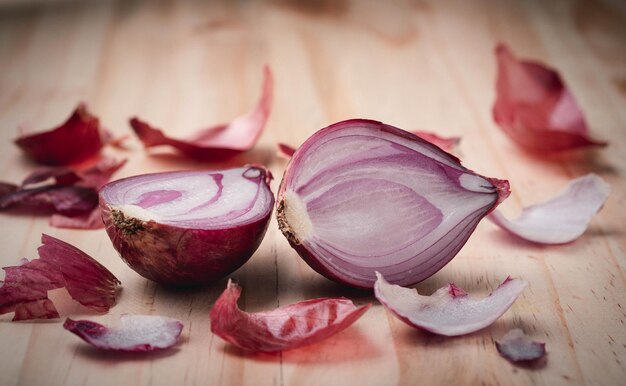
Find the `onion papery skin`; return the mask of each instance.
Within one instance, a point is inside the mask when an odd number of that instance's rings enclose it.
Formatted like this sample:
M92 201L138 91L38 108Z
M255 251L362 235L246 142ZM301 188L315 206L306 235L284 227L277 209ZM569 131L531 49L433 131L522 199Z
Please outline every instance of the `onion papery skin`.
M392 283L405 286L417 283L436 273L457 254L481 220L510 194L508 181L483 177L463 167L458 159L435 145L408 132L377 121L355 119L336 123L317 132L296 151L288 164L279 189L277 201L277 218L279 227L294 249L317 272L334 281L357 288L372 289L376 280L375 271L379 271Z
M269 186L271 175L265 168L254 166L220 171L187 171L150 174L131 177L108 183L100 192L100 207L106 230L115 248L123 259L131 268L144 277L162 284L180 286L208 284L222 278L242 266L253 254L261 243L267 229L274 203L274 198ZM208 192L203 205L220 205L227 195L230 186L231 191L243 185L233 185L232 181L244 182L246 173L255 176L247 179L258 185L252 208L237 208L241 221L232 221L221 224L219 219L204 219L205 223L195 224L196 220L158 219L146 219L144 215L134 216L118 201L119 195L115 198L112 192L121 191L128 186L136 186L153 181L187 181L208 176L232 176L230 183L223 177L223 186L215 193ZM183 193L180 199L184 201L191 190L185 192L185 186L179 186Z

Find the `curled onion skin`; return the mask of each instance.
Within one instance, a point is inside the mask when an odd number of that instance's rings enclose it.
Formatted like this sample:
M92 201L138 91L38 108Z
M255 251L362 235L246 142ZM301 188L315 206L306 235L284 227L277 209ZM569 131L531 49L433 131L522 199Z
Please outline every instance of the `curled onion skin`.
M272 175L264 168L255 165L222 171L191 171L156 173L125 178L105 185L100 192L100 207L106 230L115 248L126 263L139 274L151 280L167 285L192 285L207 284L223 277L237 269L249 259L259 246L267 228L274 203L274 198L268 184ZM199 210L201 217L195 217ZM160 189L163 185L170 189Z
M463 167L458 159L435 145L413 134L377 121L354 119L334 124L319 131L307 140L293 155L285 171L278 194L277 217L279 227L291 245L314 270L330 279L353 287L371 289L376 281L375 271L379 271L394 284L411 285L426 279L447 264L463 246L481 219L510 194L508 181L485 178Z

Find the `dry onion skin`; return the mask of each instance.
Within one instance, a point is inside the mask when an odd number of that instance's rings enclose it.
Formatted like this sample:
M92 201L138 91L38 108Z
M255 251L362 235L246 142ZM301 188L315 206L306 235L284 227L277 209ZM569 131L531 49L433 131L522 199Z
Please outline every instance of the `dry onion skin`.
M558 72L538 62L517 59L506 45L500 43L496 48L498 71L496 87L496 99L492 112L495 121L510 138L526 150L539 153L546 152L556 152L591 146L605 146L606 142L594 140L589 136L587 122L573 95L564 82Z
M163 284L180 285L191 285L206 284L219 279L234 271L246 262L258 247L266 231L274 203L274 198L269 186L271 175L265 168L256 165L220 171L187 171L147 174L121 179L105 185L100 192L100 205L106 230L115 248L130 267L144 277Z
M226 124L221 124L200 130L190 137L180 139L169 137L160 130L135 117L130 120L131 126L146 149L159 146L169 146L175 149L184 156L201 161L220 161L230 158L253 148L262 133L271 112L273 93L273 77L269 67L265 65L263 73L264 77L261 96L254 109Z
M48 165L65 165L76 164L98 156L106 141L105 136L111 136L100 128L99 119L90 113L85 104L80 103L66 122L55 128L47 131L23 135L16 139L15 143L24 153L37 162Z
M43 233L42 238L42 245L38 249L40 258L30 261L22 258L17 266L3 268L7 274L0 289L0 314L14 312L13 321L37 319L49 319L58 318L59 314L53 303L48 297L48 290L60 288L66 288L71 297L84 306L99 312L106 312L115 304L116 289L120 282L112 273L94 259L79 249L63 241Z
M495 342L498 352L505 358L512 362L522 362L536 361L545 357L546 354L545 343L531 340L521 329L517 328L509 331L499 340Z
M370 304L357 307L347 298L322 298L303 301L295 303L269 311L250 313L241 310L237 305L241 292L241 287L229 280L227 287L215 303L210 313L211 331L226 341L242 349L257 352L274 352L297 348L319 342L345 329L358 320L369 309Z
M423 139L403 130L375 121L357 119L337 123L319 131L307 140L294 154L287 167L278 193L277 216L279 227L291 245L313 269L330 279L354 287L371 289L376 281L375 271L379 271L391 282L402 285L411 285L427 278L439 270L453 258L465 243L481 219L509 195L508 182L481 176L462 166L457 158Z
M420 295L415 289L389 284L381 274L377 273L378 278L374 288L376 298L394 315L412 327L428 331L435 334L449 336L457 336L472 333L487 327L493 323L508 310L528 284L526 281L509 277L502 282L495 291L485 298L478 300L470 298L464 290L453 284L441 288L429 296Z
M179 320L155 315L121 315L119 326L108 327L93 321L81 320L76 321L68 318L62 326L96 348L106 350L129 352L144 352L161 350L170 348L176 344L184 326Z
M511 234L528 241L540 244L562 244L572 242L581 236L586 230L593 216L601 210L610 193L610 186L600 177L594 174L590 174L573 180L556 196L544 202L523 208L521 215L517 219L509 220L497 210L491 213L488 218L497 225Z

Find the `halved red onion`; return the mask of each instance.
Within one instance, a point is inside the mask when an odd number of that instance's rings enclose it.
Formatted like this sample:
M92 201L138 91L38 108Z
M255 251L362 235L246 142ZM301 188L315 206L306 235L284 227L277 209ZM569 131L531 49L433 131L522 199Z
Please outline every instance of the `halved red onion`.
M376 121L356 119L337 123L319 131L311 137L296 151L286 169L278 194L277 217L280 229L293 247L313 269L330 279L355 287L372 288L376 279L375 271L380 271L393 283L408 285L421 281L435 273L451 260L465 243L481 219L509 195L508 182L483 177L463 167L458 159L430 143L410 133Z
M146 148L165 145L172 147L188 157L203 161L223 160L252 149L263 131L271 110L273 90L273 82L270 68L265 65L262 94L255 109L247 114L237 118L231 122L203 129L186 139L177 139L166 136L163 132L136 118L132 118L130 122L132 128Z
M77 248L54 237L42 234L42 245L38 249L40 258L30 261L22 259L17 266L3 268L6 272L5 280L0 288L0 314L15 312L13 320L45 319L58 318L59 314L47 294L48 290L65 287L71 297L83 305L99 312L107 312L115 302L115 291L120 282L114 275L98 262Z
M516 328L511 330L500 340L495 342L498 352L507 359L513 362L518 362L533 361L542 358L546 355L545 343L531 340L521 329Z
M509 220L496 210L487 217L498 226L516 236L529 241L542 244L561 244L574 241L584 233L594 215L602 208L610 193L610 186L600 177L594 174L590 174L571 181L564 190L554 197L544 202L523 208L522 214L516 220Z
M236 303L241 293L241 287L229 280L227 287L214 305L210 313L211 325L211 331L228 342L246 350L265 352L274 352L296 348L319 342L345 329L361 317L369 309L370 304L357 307L347 298L327 298L313 299L292 304L269 311L250 313L240 310Z
M176 344L184 326L179 320L155 315L121 315L119 326L109 327L87 320L80 320L76 321L68 318L62 326L96 348L107 350L130 352L140 352L155 351L170 348Z
M100 205L107 232L115 248L127 264L142 276L164 284L188 285L209 283L221 278L237 269L249 259L258 247L266 231L274 203L274 198L269 186L271 175L265 168L255 165L221 171L191 171L171 172L141 175L118 180L105 185L100 192Z
M80 103L68 120L58 127L48 131L21 136L15 140L15 144L19 147L29 156L39 163L50 165L66 165L79 163L97 156L104 145L103 135L101 131L98 118L88 112L86 104Z
M589 146L605 146L606 142L597 141L589 137L587 124L584 116L573 96L557 72L539 62L520 60L515 57L505 44L497 44L496 53L498 65L498 74L496 88L496 99L493 109L493 115L496 122L511 139L527 150L538 152L560 151Z
M377 272L377 279L374 289L376 298L390 311L401 320L413 327L441 335L454 336L469 334L489 326L507 311L527 285L526 281L508 278L500 284L496 290L488 296L479 300L470 298L464 290L451 283L447 286L440 289L430 296L424 296L419 294L416 289L389 284L381 274Z

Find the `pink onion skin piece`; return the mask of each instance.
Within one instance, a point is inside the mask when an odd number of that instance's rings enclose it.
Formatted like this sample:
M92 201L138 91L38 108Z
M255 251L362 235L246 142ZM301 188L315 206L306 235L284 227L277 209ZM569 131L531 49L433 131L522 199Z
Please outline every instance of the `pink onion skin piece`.
M415 130L410 132L421 138L439 147L443 150L447 152L453 151L460 142L461 138L459 137L443 137L431 132L419 130Z
M130 125L146 148L158 146L171 146L184 155L200 161L218 161L228 159L253 148L261 134L269 117L271 109L273 92L273 80L270 68L265 65L262 94L254 110L245 115L238 118L227 124L222 124L198 131L192 137L185 139L177 139L166 136L161 130L155 128L135 117L131 119Z
M82 251L58 239L44 234L41 239L43 244L38 250L40 258L30 261L22 259L18 265L13 267L5 267L6 275L3 285L0 289L0 314L15 312L13 321L22 320L59 318L59 314L47 294L50 289L65 288L73 299L85 306L99 312L107 312L115 302L115 291L120 282L110 271Z
M518 237L531 242L548 245L553 244L562 244L574 241L584 233L594 215L600 211L610 194L610 186L600 177L594 174L590 174L571 181L565 189L548 201L523 208L522 214L516 219L509 220L497 210L491 213L488 217L491 221L506 231Z
M85 214L74 216L66 216L59 214L53 214L50 219L49 224L53 227L67 229L83 229L92 230L103 229L104 225L101 212L99 207L96 207L92 212Z
M590 146L605 146L606 142L597 141L589 137L587 124L583 114L570 91L556 71L538 62L518 60L505 44L498 44L495 50L498 64L498 74L496 86L496 99L492 113L495 121L510 138L523 148L532 152L556 152Z
M389 284L380 273L377 273L377 279L374 289L375 296L383 305L397 317L412 327L425 330L435 334L447 336L457 336L472 333L489 326L507 311L527 285L526 281L508 278L500 284L496 290L487 297L479 300L471 299L464 290L451 283L447 286L440 289L430 296L422 296L414 289Z
M211 331L233 345L243 349L258 352L274 352L297 348L319 342L345 329L361 317L369 308L371 304L356 307L350 300L343 298L323 298L304 301L278 308L274 310L255 313L248 313L239 309L237 302L241 293L241 287L229 280L227 287L214 305L210 313Z
M531 340L522 330L517 328L511 330L500 340L495 342L498 352L505 358L512 362L522 362L535 361L546 356L545 343Z
M269 171L256 165L222 171L196 171L159 173L130 177L112 182L104 186L100 192L100 206L106 230L115 248L126 263L141 276L162 284L183 286L208 284L224 277L244 264L258 248L266 232L274 203L274 198L268 184L271 178ZM118 209L120 204L136 204L120 201L120 195L124 195L124 186L133 187L138 180L140 183L187 177L198 178L221 175L238 173L239 179L248 173L253 173L256 177L249 179L256 185L257 197L264 197L263 212L244 222L229 226L220 224L204 229L200 226L177 225L173 222L158 222L152 219L147 220L136 218ZM218 205L210 201L222 199L220 191L213 196L206 196L207 204Z
M86 342L99 349L126 352L143 352L156 351L170 348L176 344L184 326L179 320L153 315L121 315L120 320L120 325L115 327L108 327L89 320L80 320L76 321L68 318L62 327L78 336Z
M375 121L355 119L337 123L319 131L307 140L294 154L286 168L278 193L277 216L279 227L291 245L312 268L329 279L357 288L372 289L376 280L375 271L379 271L390 277L391 282L403 285L412 285L427 278L445 266L461 249L481 219L509 195L508 181L485 178L463 167L457 157L447 153L438 147L406 131ZM440 209L457 211L453 216L445 216ZM368 224L376 224L375 228L360 230ZM345 253L342 249L353 248L356 252ZM323 218L315 224L312 215ZM336 235L348 238L348 242L342 242ZM459 202L464 202L467 206L459 210ZM403 213L408 220L393 214ZM392 176L380 175L380 169ZM298 226L305 227L305 231L298 231ZM348 211L340 205L348 205ZM319 228L325 232L322 238Z
M48 131L22 136L15 140L15 144L31 158L40 163L48 165L65 165L76 164L97 156L100 152L104 144L100 130L100 126L98 118L89 113L85 104L79 104L68 120L58 127Z

